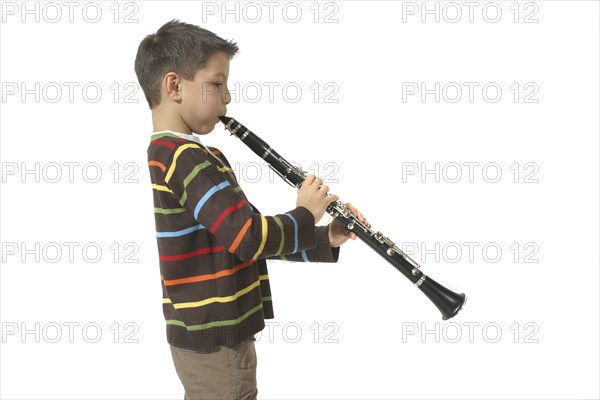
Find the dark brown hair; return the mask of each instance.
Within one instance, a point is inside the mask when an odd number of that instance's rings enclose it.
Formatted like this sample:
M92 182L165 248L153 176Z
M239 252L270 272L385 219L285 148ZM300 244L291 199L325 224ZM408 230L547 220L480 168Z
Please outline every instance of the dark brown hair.
M175 19L163 25L156 33L146 36L139 45L135 61L135 71L140 85L151 109L160 103L160 86L162 78L169 72L174 72L187 80L192 80L197 70L203 68L211 55L218 52L224 52L230 60L239 50L236 43L222 39L212 32L194 25L181 22Z

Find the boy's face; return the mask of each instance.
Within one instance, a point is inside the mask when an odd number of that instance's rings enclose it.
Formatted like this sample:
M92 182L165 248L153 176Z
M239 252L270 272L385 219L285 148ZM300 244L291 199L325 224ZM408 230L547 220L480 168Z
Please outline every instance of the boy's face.
M184 122L192 132L199 134L206 134L212 132L215 126L219 121L218 117L226 114L226 106L231 100L230 94L227 87L227 81L229 74L229 59L225 53L219 52L210 56L205 67L196 71L193 81L181 80L181 92L180 115Z

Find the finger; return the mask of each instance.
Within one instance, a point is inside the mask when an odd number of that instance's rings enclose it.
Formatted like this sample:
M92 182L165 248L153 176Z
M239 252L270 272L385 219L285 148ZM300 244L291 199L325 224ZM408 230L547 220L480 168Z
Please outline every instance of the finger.
M367 222L366 219L360 210L353 206L351 206L350 209L353 214L358 217L359 221L365 223Z
M350 203L346 203L346 208L348 208L351 212L353 214L356 216L358 216L359 210Z
M358 217L361 222L364 222L364 217L362 213L355 207L350 203L346 203L346 207L350 210L352 214Z
M358 212L358 216L360 221L364 223L367 223L367 221L363 214L359 211Z
M304 182L309 184L309 185L313 183L316 179L316 176L312 174L308 174L310 175L307 175Z
M352 213L353 214L358 217L359 221L366 225L368 227L372 226L371 225L366 219L362 213L363 212L361 212L349 203L347 203L347 207Z

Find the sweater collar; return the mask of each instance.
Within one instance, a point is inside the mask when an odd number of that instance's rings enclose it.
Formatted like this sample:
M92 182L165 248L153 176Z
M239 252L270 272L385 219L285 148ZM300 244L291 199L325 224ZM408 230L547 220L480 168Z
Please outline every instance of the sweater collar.
M192 134L192 135L179 132L177 132L169 130L166 130L158 132L153 132L152 136L157 135L163 134L165 133L169 133L177 136L181 138L195 142L201 145L203 145L202 144L198 136Z

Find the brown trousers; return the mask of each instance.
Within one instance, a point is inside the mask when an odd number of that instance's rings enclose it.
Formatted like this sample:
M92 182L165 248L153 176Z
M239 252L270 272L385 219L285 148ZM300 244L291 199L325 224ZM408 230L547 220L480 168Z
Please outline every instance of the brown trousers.
M185 389L185 400L256 400L257 396L256 370L257 361L254 343L255 339L251 338L244 341L233 347L218 346L210 353L200 353L180 348L170 345L173 361L178 375Z

